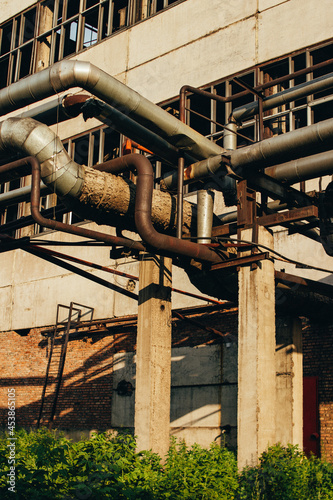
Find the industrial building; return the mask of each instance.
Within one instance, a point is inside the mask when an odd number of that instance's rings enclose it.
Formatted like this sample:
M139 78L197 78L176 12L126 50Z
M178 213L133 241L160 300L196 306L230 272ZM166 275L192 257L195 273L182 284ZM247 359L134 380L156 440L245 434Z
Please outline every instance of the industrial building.
M75 438L95 430L127 429L138 435L138 446L165 454L170 435L207 446L216 440L238 449L239 465L255 463L262 451L275 442L296 444L333 461L333 373L332 369L333 241L333 38L331 1L293 0L23 0L19 3L3 1L0 16L0 247L1 252L0 301L1 425L6 425L7 388L15 388L17 425L29 428L48 425L65 430Z

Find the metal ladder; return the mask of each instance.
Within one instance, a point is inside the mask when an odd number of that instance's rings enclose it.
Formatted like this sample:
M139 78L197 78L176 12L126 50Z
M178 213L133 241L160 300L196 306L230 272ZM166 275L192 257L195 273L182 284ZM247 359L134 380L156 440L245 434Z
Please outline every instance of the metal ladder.
M92 321L94 309L74 302L71 302L69 307L58 303L57 308L56 322L51 339L50 349L44 384L42 394L40 410L37 425L37 429L42 425L52 428L54 418L56 411L59 394L61 386L66 357L69 335L71 330L77 331L77 326L82 320L84 316L88 315ZM65 319L60 320L61 309L68 311L68 315ZM60 331L65 333L61 335Z

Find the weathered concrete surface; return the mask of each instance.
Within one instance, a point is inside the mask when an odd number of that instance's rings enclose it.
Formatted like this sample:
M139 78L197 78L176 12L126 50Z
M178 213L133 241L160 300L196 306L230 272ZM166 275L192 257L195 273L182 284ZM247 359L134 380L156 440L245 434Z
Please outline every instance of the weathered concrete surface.
M276 441L286 446L289 443L302 447L303 441L303 372L302 337L301 322L299 318L283 317L277 318L276 329Z
M269 446L275 443L275 405L276 401L275 388L275 299L274 268L273 261L265 260L253 271L250 266L241 267L239 273L239 328L238 375L238 463L240 470L246 465L257 465L259 455ZM258 242L273 248L273 237L265 228L259 227ZM241 239L250 240L252 235L252 229L242 230Z
M170 435L185 440L188 445L195 443L208 447L215 439L218 443L221 438L231 445L236 447L237 405L237 346L235 342L221 345L206 345L195 347L180 347L172 349L171 366L171 397L170 420ZM122 380L126 380L136 387L136 357L134 352L115 354L113 365L113 383L111 427L116 428L133 428L135 407L134 400L134 392L130 397L119 396L116 391L117 385ZM230 433L221 436L221 427L228 425L232 427Z
M161 456L165 456L169 448L171 365L171 309L172 259L164 257L143 253L140 258L139 283L139 300L137 338L137 359L135 405L135 434L137 438L137 450L145 450L150 449Z

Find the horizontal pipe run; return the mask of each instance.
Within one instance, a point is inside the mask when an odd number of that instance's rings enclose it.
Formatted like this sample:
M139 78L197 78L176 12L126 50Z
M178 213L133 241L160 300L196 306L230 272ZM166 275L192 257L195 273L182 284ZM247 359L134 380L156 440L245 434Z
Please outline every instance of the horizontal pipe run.
M290 88L263 99L262 101L263 107L263 111L266 111L304 97L327 89L333 87L333 73L328 74ZM238 122L242 122L244 120L253 116L259 112L259 101L255 101L235 109L232 113L233 118Z
M81 61L63 60L40 72L27 77L5 88L0 91L0 113L5 114L68 89L78 86L104 101L158 135L167 140L174 146L193 155L197 159L203 159L223 152L223 148L203 136L164 110L92 64Z
M84 119L95 118L114 129L123 134L127 137L138 142L143 146L149 149L154 153L166 161L176 165L178 160L179 151L176 147L172 145L166 140L160 137L155 133L152 132L115 108L97 99L91 98L84 105L82 109Z
M13 205L30 200L31 194L31 185L13 190L8 192L0 194L0 207L9 206ZM40 187L40 193L43 195L50 194L51 192L49 188L41 180Z
M265 173L283 182L290 183L307 180L326 175L329 175L333 173L333 151L327 151L311 156L302 158L274 166L265 169Z
M41 226L75 235L97 240L119 246L124 246L131 249L141 251L145 251L145 246L138 242L126 238L114 236L84 228L80 226L74 226L57 221L53 219L47 219L41 215L39 208L40 204L40 184L41 180L40 175L40 166L38 161L35 157L31 156L12 163L8 165L0 166L0 178L3 171L7 173L9 169L17 170L21 165L30 166L32 176L31 195L31 213L35 222Z
M135 222L137 230L144 242L153 248L155 252L170 252L170 254L181 255L201 261L212 262L217 262L221 261L221 257L209 248L204 245L198 244L157 232L154 228L151 221L152 191L153 193L153 172L151 164L147 158L142 155L135 154L131 154L109 161L105 171L116 174L129 170L137 170L137 187L135 203Z
M276 179L284 175L287 169L283 163L281 167L281 175L279 163L299 155L313 154L314 152L331 148L333 143L333 118L303 128L280 135L234 151L229 151L224 155L220 155L189 165L184 171L184 182L187 183L204 177L213 176L218 170L223 169L224 173L228 174L227 164L235 175L243 175L243 169L266 167L265 173ZM311 168L311 160L314 156L300 159L288 175L288 180L290 184L297 182L304 176L308 179L331 173L330 168L329 152L314 160L314 164ZM174 172L169 172L162 178L162 185L169 189L175 188L177 176ZM271 169L267 168L271 165L275 166ZM291 162L287 163L292 167ZM321 162L324 157L325 161Z
M309 155L319 151L332 148L333 140L333 118L318 123L267 139L253 145L247 146L230 153L230 159L231 167L237 172L238 168L243 167L247 168L251 166L260 167L267 167L284 161L302 156Z

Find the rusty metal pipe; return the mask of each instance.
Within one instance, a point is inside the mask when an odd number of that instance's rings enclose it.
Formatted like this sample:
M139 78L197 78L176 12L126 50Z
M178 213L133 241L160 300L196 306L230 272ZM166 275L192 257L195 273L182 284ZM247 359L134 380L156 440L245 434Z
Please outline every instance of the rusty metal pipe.
M205 262L216 262L221 261L221 257L214 252L209 247L156 232L151 221L151 216L152 196L154 179L152 166L148 159L142 155L134 154L130 154L110 161L101 168L98 165L97 168L115 174L123 172L127 170L137 170L137 187L135 203L135 222L137 230L143 241L153 248L158 253L159 251L168 252L175 255L181 255Z
M40 199L40 168L39 164L35 158L32 158L31 165L32 181L31 204L31 213L34 220L40 225L47 228L89 238L91 238L118 246L124 246L128 248L142 251L146 249L141 243L125 238L106 234L78 226L69 225L56 220L44 218L39 211Z
M3 172L7 173L11 170L16 170L22 168L24 168L25 175L27 175L27 166L29 166L32 175L31 196L31 213L34 221L43 227L46 227L53 230L57 230L71 234L88 238L92 238L101 241L114 245L121 246L141 251L145 250L145 247L141 243L125 238L110 235L78 226L72 226L53 219L47 219L42 216L39 209L40 203L40 182L41 178L40 171L40 166L38 161L35 157L31 156L0 167L0 179Z

